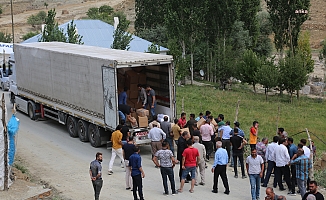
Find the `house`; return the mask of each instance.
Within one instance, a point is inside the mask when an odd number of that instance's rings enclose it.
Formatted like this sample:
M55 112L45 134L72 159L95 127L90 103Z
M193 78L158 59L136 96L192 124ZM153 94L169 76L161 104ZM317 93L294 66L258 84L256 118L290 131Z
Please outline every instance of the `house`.
M100 20L82 19L84 20L74 20L74 24L76 25L77 33L82 36L83 36L82 41L86 45L91 46L95 46L107 48L111 48L114 38L113 36L114 32L114 26L113 26ZM134 35L132 36L133 40L129 43L130 47L129 51L143 52L147 52L149 47L152 43ZM22 42L25 43L38 42L42 34L39 34ZM59 28L63 29L65 34L67 31L67 25L72 22L70 21L59 26ZM169 50L163 47L159 47L160 54L166 54Z

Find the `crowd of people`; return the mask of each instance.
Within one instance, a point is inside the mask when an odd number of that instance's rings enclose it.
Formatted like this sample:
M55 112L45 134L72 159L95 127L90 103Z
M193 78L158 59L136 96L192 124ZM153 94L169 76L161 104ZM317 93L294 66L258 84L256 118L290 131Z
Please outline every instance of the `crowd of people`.
M317 182L309 179L309 175L312 163L310 154L315 154L316 148L307 148L307 140L302 138L296 146L294 139L288 136L284 128L280 128L270 143L268 138L264 137L259 142L259 121L254 121L249 131L248 140L245 133L240 127L240 122L234 122L234 128L230 127L230 121L224 122L224 114L219 114L217 118L213 118L210 111L206 111L205 116L201 113L197 118L191 113L189 120L186 120L186 113L182 113L180 118L174 120L174 124L170 124L167 115L162 122L158 122L154 115L153 122L149 124L150 129L148 135L151 140L151 147L152 159L155 167L160 169L163 185L164 195L174 195L184 192L185 183L190 183L189 193L194 193L196 185L205 185L205 171L211 158L213 158L211 171L213 175L212 193L218 193L218 178L221 177L224 188L224 194L229 195L231 191L227 175L227 165L234 168L234 178L238 178L238 164L241 168L241 179L248 178L251 188L251 200L257 200L261 199L260 187L266 187L266 194L265 199L269 200L280 199L286 199L286 196L276 195L273 189L278 187L280 191L286 190L283 183L287 183L288 195L293 196L299 194L303 200L309 199L324 200L323 195L317 191ZM133 144L133 136L124 134L120 124L112 135L112 154L109 166L109 175L113 174L112 167L116 154L121 158L121 166L125 168L126 189L133 191L134 200L143 200L142 180L145 176L142 166L138 147ZM94 187L95 199L98 199L101 182L102 171L101 166L102 154L98 153L95 161L91 162L90 171L91 178ZM174 172L174 167L179 163L179 174L180 188L176 188ZM245 145L250 146L250 155L244 159ZM171 193L168 187L168 178L170 183ZM93 169L98 169L97 174ZM189 132L183 129L188 128ZM273 180L270 182L273 173Z

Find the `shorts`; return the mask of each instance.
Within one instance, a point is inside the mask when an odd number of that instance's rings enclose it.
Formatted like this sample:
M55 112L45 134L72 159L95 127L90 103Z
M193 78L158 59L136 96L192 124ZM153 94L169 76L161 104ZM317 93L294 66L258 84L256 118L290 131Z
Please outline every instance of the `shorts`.
M185 167L187 168L183 170L182 175L182 179L186 179L186 178L190 171L191 179L195 179L195 177L196 167Z

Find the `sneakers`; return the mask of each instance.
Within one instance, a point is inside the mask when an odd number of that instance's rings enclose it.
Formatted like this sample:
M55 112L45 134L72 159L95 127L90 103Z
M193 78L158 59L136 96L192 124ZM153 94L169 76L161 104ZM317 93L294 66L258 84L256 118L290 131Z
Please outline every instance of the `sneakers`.
M165 196L169 196L169 194L164 192L163 195Z
M296 193L294 192L289 192L288 195L292 196L296 196Z
M205 183L201 182L200 182L199 185L203 185L204 187Z
M243 179L247 178L247 176L245 175L243 175L242 178Z
M108 172L108 175L112 175L113 173L112 169L111 171L110 169Z
M238 178L238 175L233 176L236 178Z

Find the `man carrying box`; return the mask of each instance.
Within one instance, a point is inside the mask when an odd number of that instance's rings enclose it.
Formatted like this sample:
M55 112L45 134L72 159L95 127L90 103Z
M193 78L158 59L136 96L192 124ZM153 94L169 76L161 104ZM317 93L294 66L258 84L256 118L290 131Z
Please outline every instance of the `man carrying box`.
M128 121L130 122L132 126L136 123L136 119L135 119L131 116L132 115L130 114L135 112L135 108L131 108L129 105L119 104L118 107L119 116L121 120L125 123Z

